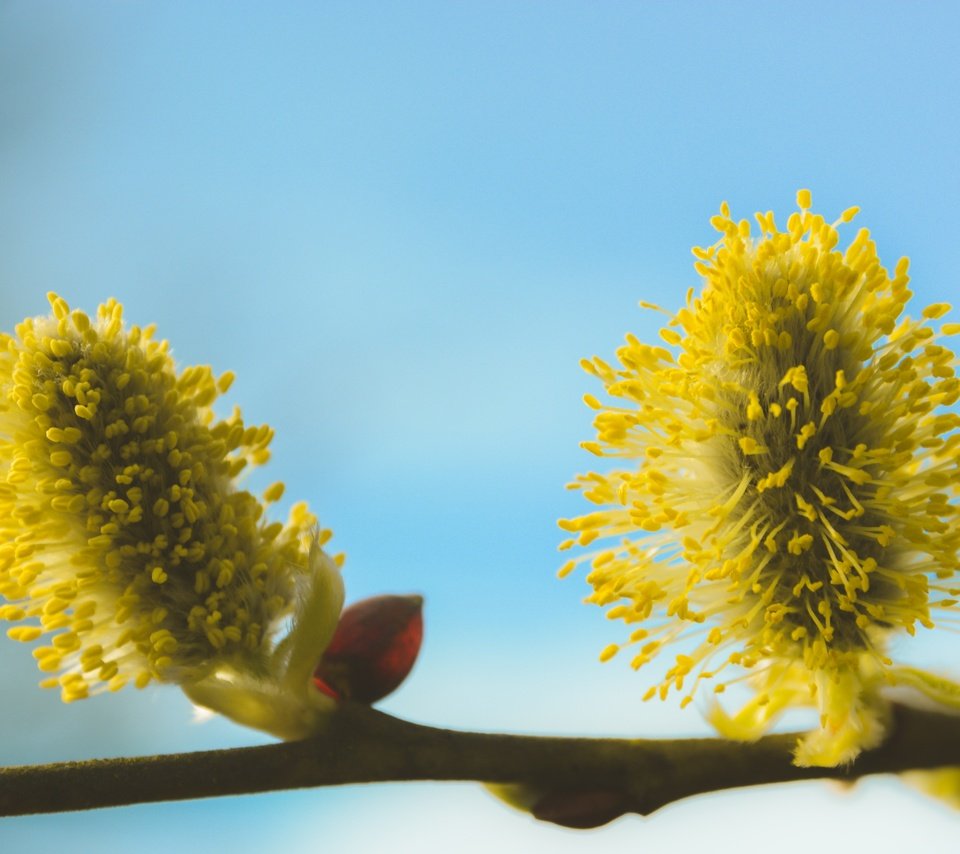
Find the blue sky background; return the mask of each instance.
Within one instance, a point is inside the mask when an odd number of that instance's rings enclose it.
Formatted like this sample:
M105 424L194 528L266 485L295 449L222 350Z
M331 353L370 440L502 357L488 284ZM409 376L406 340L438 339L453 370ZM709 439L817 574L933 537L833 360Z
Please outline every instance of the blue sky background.
M0 7L0 326L45 311L48 289L89 311L110 295L122 300L132 323L157 323L181 364L206 363L239 375L227 401L277 429L273 461L252 485L284 479L289 499L307 498L348 555L345 573L350 599L381 592L422 592L427 598L425 647L412 678L383 708L417 721L467 728L572 734L684 735L708 732L694 708L639 703L648 682L619 661L600 666L596 653L623 630L580 602L587 588L580 576L557 582L556 518L581 509L562 485L593 462L577 443L590 437L590 413L579 399L594 387L577 366L580 356L611 354L627 331L652 339L658 323L636 307L641 298L675 307L696 280L688 247L714 240L707 221L725 198L742 217L762 208L788 213L798 187L812 188L815 207L829 217L857 203L887 265L908 253L919 302L957 299L956 224L960 221L958 7L953 3L567 2L57 2L4 0ZM678 804L647 820L631 817L589 835L558 830L504 809L473 784L355 787L0 822L2 850L236 851L599 852L666 845L723 852L776 844L778 852L857 848L949 850L960 818L889 779L847 792L820 783L728 793ZM32 658L10 642L1 644L0 762L5 764L258 743L261 737L222 721L192 724L190 705L171 687L132 692L67 707L39 688ZM956 637L919 637L902 654L941 667L956 661Z

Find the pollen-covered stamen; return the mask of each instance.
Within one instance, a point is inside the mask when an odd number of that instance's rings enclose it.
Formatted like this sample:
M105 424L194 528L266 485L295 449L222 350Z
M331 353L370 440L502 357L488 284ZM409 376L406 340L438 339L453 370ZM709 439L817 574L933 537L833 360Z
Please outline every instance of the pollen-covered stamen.
M940 339L959 330L958 325L930 326L950 309L944 304L929 306L916 321L902 314L909 296L906 259L899 261L892 276L880 265L869 233L862 229L842 252L836 228L857 214L850 208L833 225L809 211L809 194L804 191L783 232L770 213L757 215L759 237L724 206L712 222L722 236L715 246L693 250L705 285L698 296L691 292L660 337L677 352L642 344L631 335L618 353L619 368L595 358L584 363L620 406L587 401L596 412L597 441L585 444L595 455L627 458L633 465L621 471L584 474L574 485L601 510L561 523L581 546L611 536L619 541L594 554L589 579L597 604L614 605L611 617L650 620L659 640L647 640L633 663L643 665L687 625L711 622L717 630L667 672L660 693L678 687L700 666L696 682L730 663L748 667L764 661L800 662L814 687L816 673L860 673L868 660L883 669L883 640L891 631L932 625L931 608L953 608L952 597L930 598L931 580L949 578L958 567L959 415L944 409L960 400L955 354Z

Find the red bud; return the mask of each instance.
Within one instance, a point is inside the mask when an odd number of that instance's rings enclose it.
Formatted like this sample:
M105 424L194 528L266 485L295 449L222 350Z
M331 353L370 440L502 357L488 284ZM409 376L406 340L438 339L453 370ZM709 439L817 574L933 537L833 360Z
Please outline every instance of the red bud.
M407 676L415 663L421 645L423 629L421 596L384 595L361 600L343 611L333 637L314 673L314 684L318 690L334 698L372 704L395 690Z

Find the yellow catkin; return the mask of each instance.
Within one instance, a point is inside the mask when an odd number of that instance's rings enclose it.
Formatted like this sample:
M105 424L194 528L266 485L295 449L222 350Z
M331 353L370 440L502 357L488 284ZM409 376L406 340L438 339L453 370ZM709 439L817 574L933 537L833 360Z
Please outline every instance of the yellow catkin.
M193 366L177 372L167 342L154 340L151 328L124 327L121 305L112 299L99 307L95 320L69 308L63 298L50 294L53 316L25 320L12 335L0 335L0 596L9 603L0 608L0 618L17 624L7 634L25 643L47 634L52 644L37 657L40 670L63 675L42 684L60 686L65 701L81 700L92 691L117 690L129 681L141 688L152 680L183 682L200 678L224 662L256 672L271 649L274 631L291 613L313 572L312 546L326 538L310 512L298 504L286 524L268 522L263 502L235 485L239 470L266 461L272 429L245 425L239 410L219 421L210 406L234 379L229 372L216 379L208 366ZM265 503L280 499L284 486L275 483L264 494Z
M645 625L646 636L675 642L690 634L689 656L668 669L656 692L663 696L693 678L693 685L731 666L752 668L757 698L736 716L714 715L724 733L756 738L787 705L816 702L825 728L800 746L799 763L836 765L882 736L877 683L898 680L884 650L890 635L932 625L932 612L955 608L949 580L960 566L958 517L960 418L951 408L960 398L956 356L940 339L960 330L959 324L929 325L949 312L947 304L930 305L916 320L902 314L910 294L906 258L890 273L881 265L866 229L841 250L837 227L853 219L856 208L846 210L834 226L812 212L810 192L802 189L785 231L778 230L771 214L757 214L761 234L732 219L726 206L710 221L721 237L711 248L694 250L703 284L660 334L673 350L628 337L612 367L597 358L584 364L604 384L610 405L588 396L598 437L587 445L594 455L628 460L622 468L579 476L574 484L599 510L561 523L581 544L609 538L607 546L566 563L561 574L589 560L590 602L613 608L617 619ZM649 642L632 661L642 667L660 650ZM713 627L703 641L692 640L701 623Z

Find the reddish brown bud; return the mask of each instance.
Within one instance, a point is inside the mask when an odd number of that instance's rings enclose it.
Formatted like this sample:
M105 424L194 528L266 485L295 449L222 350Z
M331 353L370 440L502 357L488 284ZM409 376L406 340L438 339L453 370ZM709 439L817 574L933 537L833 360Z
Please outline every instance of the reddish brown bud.
M623 793L617 790L596 789L550 792L535 803L530 812L538 819L571 828L584 829L601 826L625 814L629 808L627 800Z
M417 595L402 596L384 595L361 600L343 611L333 637L314 673L314 683L317 689L336 699L373 703L395 690L410 672L419 652L423 634L422 597Z

